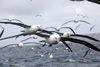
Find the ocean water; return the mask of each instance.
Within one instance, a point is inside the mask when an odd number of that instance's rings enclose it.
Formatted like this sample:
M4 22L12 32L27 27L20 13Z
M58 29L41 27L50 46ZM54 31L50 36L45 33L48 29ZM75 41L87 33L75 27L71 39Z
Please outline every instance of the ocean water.
M68 50L66 48L62 43L58 44L59 48L60 49L56 49L57 47L57 45L52 45L54 46L50 47L47 45L44 47L41 46L43 45L34 45L34 44L32 45L24 46L21 48L16 47L12 46L7 47L3 49L0 49L0 67L100 67L100 52L99 52L92 50L91 53L84 58L83 57L83 56L88 49L88 48L83 45L75 43L72 43L72 45L68 45L72 48L73 52L71 52ZM98 46L98 48L100 48L100 46L97 45L99 45L100 45L100 42L91 41L87 40L89 42L95 45L96 46ZM99 35L95 35L95 36L98 40L100 36Z
M68 50L66 50L65 46L63 44L59 44L59 49L54 49L58 46L56 45L51 46L53 47L44 46L46 47L41 47L41 45L34 46L30 45L31 46L25 46L21 48L15 47L7 47L1 50L0 51L0 67L100 67L100 52L99 52L92 50L91 54L92 52L92 54L87 55L84 59L83 56L86 50L88 50L88 48L83 45L75 43L71 43L73 44L69 46L72 48L73 52L71 52ZM50 53L54 56L50 58L49 53ZM96 42L95 44L100 44L98 41L98 43ZM35 49L32 49L33 48Z

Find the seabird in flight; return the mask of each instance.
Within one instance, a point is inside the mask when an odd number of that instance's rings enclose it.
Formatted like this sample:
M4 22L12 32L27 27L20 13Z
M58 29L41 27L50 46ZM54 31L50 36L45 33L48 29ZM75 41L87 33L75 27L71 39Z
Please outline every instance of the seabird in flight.
M83 56L84 59L87 55L92 54L92 51L90 47L85 53Z
M67 46L69 49L68 45L65 44L66 42L64 41L69 41L77 43L82 44L89 48L94 49L92 50L99 51L100 53L100 49L88 42L83 40L73 38L69 37L60 37L60 41ZM39 33L40 36L44 37L46 36ZM47 34L46 37L48 37ZM85 37L89 37L87 36L85 36ZM47 42L50 43L50 42L51 41ZM93 40L95 40L94 38ZM80 36L80 35L79 34L79 36ZM90 36L90 38L91 38L91 37ZM48 41L48 40L47 39L47 41ZM55 41L56 41L56 40L55 39ZM98 41L98 40L97 39L97 41ZM57 44L57 43L56 42L56 44ZM70 47L70 49L71 49L71 48ZM83 36L83 37L84 37L84 36Z
M30 37L23 40L21 40L21 42L31 39L31 38L35 39L39 38L36 36L34 37Z
M86 35L76 34L64 33L57 33L61 35L61 38L69 38L70 40L70 36L79 37L87 38L94 41L98 41L99 43L100 40L98 40L92 37ZM70 49L68 45L66 45L64 41L60 39L62 43L68 47ZM83 44L84 44L88 43L86 42L81 40L79 40L83 42ZM89 47L91 46L86 46ZM42 36L42 35L41 34L41 36ZM73 41L73 38L72 39ZM74 40L75 42L75 39ZM77 39L76 40L77 42ZM79 41L79 43L80 43L80 42ZM86 43L84 43L84 42L85 42ZM93 49L93 46L92 47Z
M0 21L0 23L5 24L10 24L19 26L24 28L26 30L21 31L27 34L32 34L37 32L38 31L39 31L52 34L52 33L46 30L43 30L40 25L32 25L32 26L21 23L11 22L6 22Z
M75 34L71 34L70 36L79 37L88 38L86 39L91 39L91 40L100 42L100 40L94 38L86 35L77 34L73 35Z
M89 53L90 55L91 49L92 48L89 48L85 53L83 57L84 59Z
M74 19L76 20L71 20L66 22L61 25L62 26L68 23L72 22L76 23L81 22L83 22L87 24L91 24L89 22L82 20Z
M57 33L62 37L63 37L67 38L65 37L69 38L70 36L75 37L81 37L86 38L91 40L100 42L100 40L94 38L90 36L78 34L70 34L70 32L63 32L65 33L55 32Z
M61 36L60 38L60 35L56 34L58 33L55 33L51 35L47 35L38 33L39 34L35 34L41 37L44 37L46 39L43 41L39 41L41 42L45 42L45 45L44 43L43 48L46 44L47 43L50 45L48 46L52 46L54 44L58 44L60 40ZM68 46L68 44L63 41L61 41L65 46L69 48L72 53L72 49Z

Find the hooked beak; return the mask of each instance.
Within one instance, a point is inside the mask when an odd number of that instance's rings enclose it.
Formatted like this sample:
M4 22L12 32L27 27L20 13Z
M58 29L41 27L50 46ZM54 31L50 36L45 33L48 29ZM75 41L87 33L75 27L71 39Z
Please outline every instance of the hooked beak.
M44 30L40 27L39 28L40 30Z
M57 38L56 39L56 40L58 44L60 40Z

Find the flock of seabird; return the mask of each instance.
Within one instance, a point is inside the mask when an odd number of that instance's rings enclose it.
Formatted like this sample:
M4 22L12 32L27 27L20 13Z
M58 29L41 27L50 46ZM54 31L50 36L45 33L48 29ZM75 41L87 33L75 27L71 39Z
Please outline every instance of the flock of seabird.
M12 38L17 38L21 36L34 35L38 36L39 37L43 38L45 39L38 42L40 43L34 42L30 42L24 43L14 44L7 45L3 47L0 48L1 49L2 49L9 46L13 45L17 45L19 47L23 47L24 45L25 44L33 43L35 44L39 44L43 46L41 47L45 47L47 43L48 45L49 43L49 47L53 47L51 46L56 45L60 42L64 44L66 48L68 48L72 53L73 51L70 46L66 43L68 41L76 43L78 43L85 46L89 48L89 49L85 54L83 57L85 57L88 53L90 50L94 50L100 52L100 49L96 46L95 46L91 43L90 43L87 41L76 38L74 37L79 37L86 38L92 40L96 42L100 42L100 40L94 38L89 36L75 33L75 31L70 27L61 27L57 28L53 27L47 27L43 29L40 25L32 25L32 26L24 24L22 21L16 19L12 19L17 21L21 22L19 23L11 20L5 21L4 20L0 21L0 24L5 24L5 25L9 24L19 26L25 29L20 31L22 32L19 34L7 37L5 37L3 38L2 36L4 32L5 29L1 26L0 26L2 29L1 33L0 34L0 41ZM83 22L87 24L91 24L89 22L81 20L71 20L67 22L66 22L61 25L62 26L70 22L76 22L74 23ZM63 33L59 31L62 29L69 29L73 32L72 34L69 32L65 32ZM24 40L20 41L23 42L31 38L37 39L37 36L36 38L32 37L29 38ZM47 30L48 28L55 29L55 31ZM49 54L51 58L53 57L52 54L49 53ZM91 29L92 30L94 26L92 26ZM43 43L45 44L40 44ZM56 49L58 49L57 47Z

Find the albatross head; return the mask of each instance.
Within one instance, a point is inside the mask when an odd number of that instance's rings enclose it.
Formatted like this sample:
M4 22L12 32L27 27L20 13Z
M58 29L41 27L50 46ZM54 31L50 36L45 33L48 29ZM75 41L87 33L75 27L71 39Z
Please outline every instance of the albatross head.
M75 19L74 22L77 23L80 21L77 19Z
M35 33L40 30L43 30L40 25L32 25L31 27L26 29L27 30L21 31L28 34L30 34Z
M49 37L47 42L50 44L55 44L59 43L60 39L60 35L56 33L53 34L49 36L51 37Z
M66 32L64 33L63 33L62 37L70 37L70 32Z
M57 26L56 31L60 31L60 27L58 27Z
M32 24L31 29L37 30L35 31L42 30L43 30L40 25L33 25Z
M17 46L22 48L24 45L23 43L19 43L18 45L17 43Z

